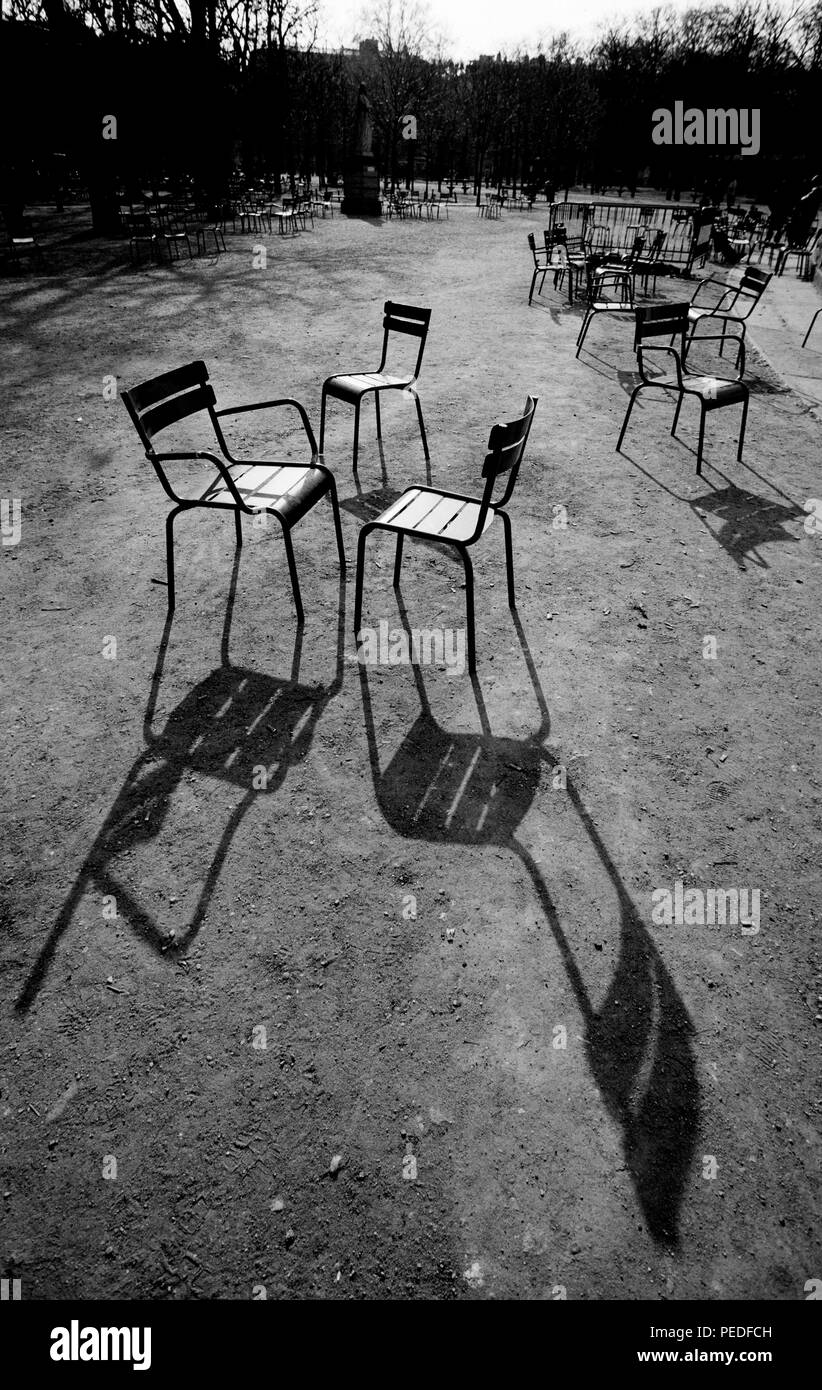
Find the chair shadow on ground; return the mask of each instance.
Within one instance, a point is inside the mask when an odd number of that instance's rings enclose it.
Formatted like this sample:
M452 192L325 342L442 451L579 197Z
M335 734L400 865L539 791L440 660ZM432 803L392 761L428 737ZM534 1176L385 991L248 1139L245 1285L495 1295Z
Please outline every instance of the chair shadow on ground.
M525 867L555 941L584 1021L586 1051L590 1068L608 1112L621 1126L626 1163L650 1231L657 1242L674 1247L679 1243L679 1213L696 1140L700 1107L690 1017L571 779L567 778L567 795L616 893L620 920L619 958L603 1004L595 1009L544 879L532 855L517 835L542 780L557 763L543 745L551 726L549 713L523 629L515 613L513 617L541 716L540 728L524 740L492 734L478 679L472 679L481 733L450 733L433 719L419 666L412 667L421 713L388 764L382 765L366 665L358 665L371 770L379 807L388 824L404 837L454 845L493 845L511 850ZM408 633L407 615L400 598L401 617Z
M764 545L776 542L797 543L802 537L787 529L787 523L806 519L806 510L744 461L739 464L783 498L784 502L739 487L706 458L706 464L728 484L721 489L710 485L710 490L695 497L679 493L638 463L623 445L620 455L654 484L677 500L686 502L713 539L727 552L741 571L746 571L748 561L763 569L771 568L760 550ZM696 457L696 450L685 444L687 451Z
M15 1004L24 1013L34 1002L60 942L80 902L89 889L116 899L117 916L153 947L172 957L183 953L196 937L207 911L235 833L255 798L278 793L291 767L306 756L319 720L329 702L341 690L343 679L345 615L345 576L340 578L334 678L327 685L300 685L299 676L304 628L298 624L289 679L275 678L231 663L228 644L241 554L235 555L221 642L221 665L197 684L170 714L161 733L155 734L152 727L174 615L166 619L144 721L145 749L136 760L86 858ZM245 792L220 833L219 845L203 875L195 869L191 877L205 880L189 922L171 936L163 931L151 913L118 878L111 865L117 857L154 839L162 830L172 796L187 772L233 785ZM262 767L267 771L265 789L254 788L254 781Z

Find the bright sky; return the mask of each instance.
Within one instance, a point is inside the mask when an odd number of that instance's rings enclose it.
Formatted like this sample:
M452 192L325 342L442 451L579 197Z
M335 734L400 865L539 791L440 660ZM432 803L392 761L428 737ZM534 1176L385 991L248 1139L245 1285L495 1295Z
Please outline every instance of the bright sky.
M430 0L429 9L435 25L444 34L446 50L453 56L464 60L482 53L493 54L501 50L513 50L519 43L534 50L539 39L566 29L576 37L586 39L594 35L599 25L611 20L659 8L660 0L573 0L565 3L560 0ZM361 0L321 0L320 37L327 46L350 46L356 33L367 34L368 26L362 22L363 11L372 8ZM707 4L710 0L670 0L678 11Z

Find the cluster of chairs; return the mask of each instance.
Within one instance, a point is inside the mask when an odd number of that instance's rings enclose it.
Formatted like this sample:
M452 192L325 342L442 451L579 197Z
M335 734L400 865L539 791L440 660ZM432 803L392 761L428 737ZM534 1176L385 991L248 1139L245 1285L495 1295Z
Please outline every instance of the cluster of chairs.
M448 205L450 200L432 191L427 196L418 194L414 191L396 190L383 196L383 213L390 219L440 220L443 210L447 219L449 215Z
M276 199L267 188L234 190L212 207L194 197L156 197L146 194L141 204L120 203L120 216L122 227L129 240L130 257L133 264L139 263L146 251L150 260L179 260L183 249L191 259L194 254L221 253L226 251L225 235L230 223L232 233L254 233L271 232L275 225L281 235L296 234L310 223L313 228L315 214L333 217L334 207L330 194L315 198L309 193Z
M547 273L553 273L556 288L565 273L584 278L586 286L585 310L576 341L577 358L596 316L628 316L634 322L634 344L640 379L631 395L617 445L621 447L635 401L641 392L651 387L676 394L677 402L671 433L675 434L685 396L694 396L701 405L696 471L701 474L706 416L710 411L730 405L742 404L737 458L742 457L750 391L744 381L746 325L772 278L772 274L749 264L735 284L714 274L699 281L689 301L656 306L636 305L636 278L654 273L665 242L657 234L649 252L645 253L643 236L636 236L632 248L615 259L601 242L597 245L596 228L587 243L571 244L562 227L546 234L546 247L538 250L533 233L528 238L533 264L528 300L531 305L537 277L541 277L539 293ZM718 342L721 358L729 341L736 342L735 378L727 378L689 370L688 358L696 343ZM664 354L667 370L653 375L648 365L654 354ZM666 347L647 340L668 338ZM563 252L559 260L554 259L556 250Z
M322 458L328 397L355 406L353 470L356 475L360 408L365 395L375 395L377 437L381 438L380 395L400 390L413 392L426 462L430 459L417 385L430 324L431 309L387 301L384 306L382 359L376 372L335 375L323 382L319 449L305 407L293 397L218 409L205 362L195 361L123 391L122 398L156 474L173 506L166 519L168 610L175 609L174 522L179 514L199 507L233 512L237 547L242 546L242 519L264 512L275 516L282 530L298 621L303 622L304 613L291 536L292 527L326 496L330 499L341 570L346 564L335 477ZM536 397L528 396L522 416L492 427L481 472L485 485L476 497L420 485L407 488L388 508L361 528L358 545L354 629L360 631L366 541L375 529L395 536L394 588L399 586L405 537L455 548L462 557L466 578L468 668L476 672L473 568L469 552L498 517L503 526L509 606L516 608L511 526L506 508L514 490L537 403ZM296 411L310 451L309 463L235 459L231 451L221 423L226 417L282 407ZM157 451L156 441L161 432L194 417L210 423L217 451ZM386 371L390 348L399 335L419 340L414 372L395 375ZM216 473L203 488L184 493L170 466L193 460L209 465Z

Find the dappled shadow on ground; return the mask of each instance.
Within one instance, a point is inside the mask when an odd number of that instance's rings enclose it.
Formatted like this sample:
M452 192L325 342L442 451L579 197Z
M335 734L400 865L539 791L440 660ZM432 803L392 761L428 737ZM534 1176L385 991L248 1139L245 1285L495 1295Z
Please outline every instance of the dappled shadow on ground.
M522 627L515 614L515 624L541 715L540 727L524 740L492 734L478 679L472 680L481 731L455 734L441 727L432 715L419 666L412 667L421 712L389 762L382 761L377 730L381 722L374 709L365 664L359 670L371 770L378 803L387 823L402 836L442 844L504 847L516 855L527 872L557 947L584 1021L586 1050L590 1068L608 1112L621 1127L626 1161L643 1212L655 1240L675 1247L679 1239L679 1214L696 1139L700 1105L689 1015L575 786L567 779L567 793L583 832L598 856L616 901L620 933L619 958L603 1003L595 1008L545 879L533 856L519 836L543 776L557 765L544 745L550 729L549 713ZM410 638L407 617L400 599L402 621Z
M220 666L199 682L170 714L162 731L156 735L152 728L173 617L166 619L144 722L145 750L138 756L84 862L16 1002L17 1011L28 1011L43 984L57 949L84 895L91 890L115 900L117 915L154 948L172 956L190 947L205 917L233 839L243 817L258 796L277 794L292 766L306 757L323 710L342 687L345 610L345 578L341 575L338 604L335 676L329 684L306 686L298 681L304 628L298 624L289 679L279 679L230 663L229 642L240 555L236 552L223 629ZM172 798L185 774L234 785L242 794L219 834L219 842L210 862L194 869L192 877L203 884L189 921L172 935L162 930L148 903L141 902L117 875L113 862L161 836Z

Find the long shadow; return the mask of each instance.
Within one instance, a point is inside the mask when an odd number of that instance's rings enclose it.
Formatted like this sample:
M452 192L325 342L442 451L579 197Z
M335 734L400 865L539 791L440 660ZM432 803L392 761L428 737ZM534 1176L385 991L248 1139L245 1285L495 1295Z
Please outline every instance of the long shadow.
M805 510L779 488L747 465L742 465L786 500L782 503L738 487L714 466L712 470L727 482L726 488L714 489L693 498L679 493L656 477L640 464L623 448L622 454L639 472L676 500L685 501L714 540L730 555L741 571L745 571L747 560L764 569L771 568L759 549L764 545L776 542L798 543L800 537L787 529L787 523L805 518ZM710 525L711 517L715 519L715 526Z
M517 835L542 779L557 763L543 745L550 729L550 716L524 632L515 614L514 621L541 716L539 728L524 740L492 734L478 679L472 679L481 732L452 734L434 720L418 665L412 668L420 705L419 715L391 760L382 767L366 666L360 663L359 672L371 771L378 803L387 822L401 835L438 844L493 845L510 849L525 867L557 945L584 1021L586 1050L590 1068L609 1113L620 1124L626 1163L649 1228L656 1242L675 1247L679 1242L679 1214L696 1140L700 1106L690 1017L576 788L566 774L567 795L616 892L620 925L619 956L605 1001L596 1009L536 859Z
M289 679L274 678L230 662L229 639L240 557L236 552L221 642L221 665L198 683L172 712L160 734L152 732L173 616L166 619L144 719L145 749L135 761L60 910L16 1003L17 1011L26 1012L35 999L79 903L89 888L116 899L117 915L154 948L172 957L185 951L196 936L206 914L234 835L256 797L278 793L291 767L305 757L325 707L340 690L343 682L345 615L345 575L340 578L334 679L326 685L307 686L298 682L304 629L298 624ZM190 920L171 936L162 930L152 914L116 876L111 862L125 851L136 849L160 835L173 795L187 771L230 784L245 792L222 830ZM260 769L265 769L265 788L254 787L263 781Z

